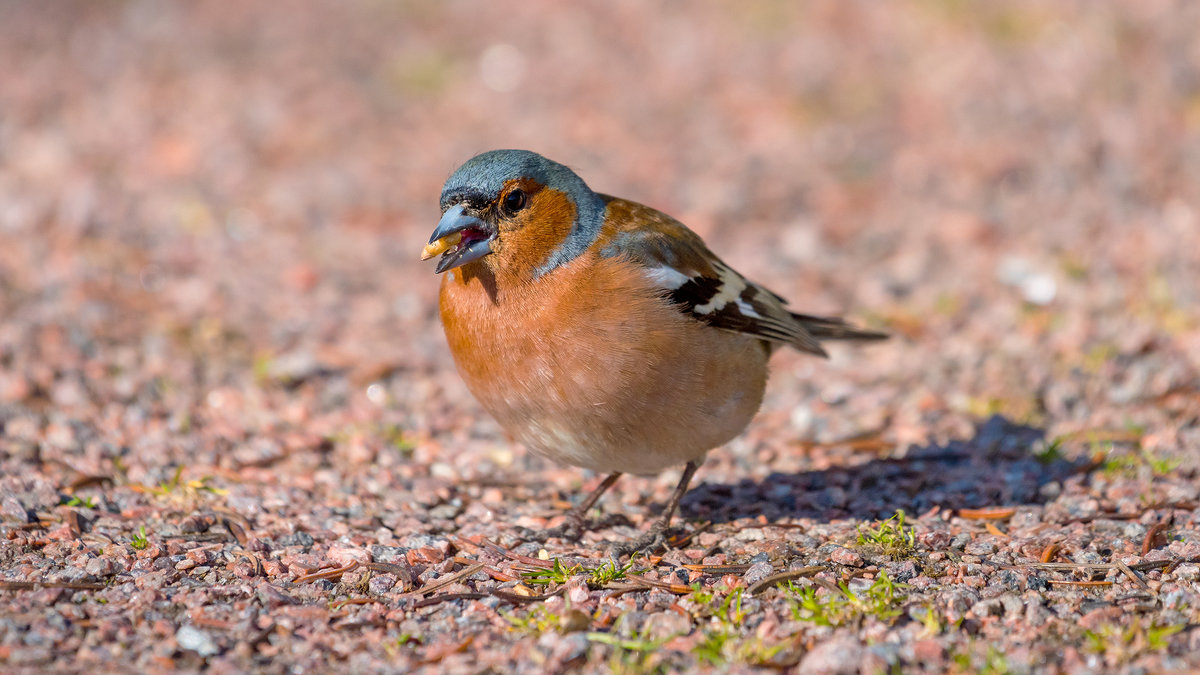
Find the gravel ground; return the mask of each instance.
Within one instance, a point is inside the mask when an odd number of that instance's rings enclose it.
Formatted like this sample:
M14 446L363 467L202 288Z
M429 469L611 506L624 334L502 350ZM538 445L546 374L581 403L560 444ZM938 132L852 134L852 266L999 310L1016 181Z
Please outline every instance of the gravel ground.
M0 269L0 671L549 671L800 670L807 672L1152 672L1200 670L1200 81L1200 4L1056 2L581 3L167 2L2 2L0 9ZM649 526L679 474L623 479L597 510L602 525L579 542L525 540L525 528L546 527L598 477L531 458L480 411L454 372L435 313L437 276L416 258L436 219L440 183L467 156L494 147L527 147L574 166L595 188L660 207L697 229L729 263L813 313L840 313L895 334L886 344L836 348L830 362L779 353L762 412L743 436L711 455L684 501L672 549L612 565L605 549Z

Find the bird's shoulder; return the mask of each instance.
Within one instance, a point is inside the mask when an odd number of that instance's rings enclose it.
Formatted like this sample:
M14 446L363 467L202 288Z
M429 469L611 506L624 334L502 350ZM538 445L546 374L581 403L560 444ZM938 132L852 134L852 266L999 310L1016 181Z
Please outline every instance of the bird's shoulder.
M750 335L771 343L790 344L801 350L821 355L825 353L818 342L785 306L786 302L782 297L747 279L716 256L698 235L677 220L653 208L631 201L604 195L606 201L605 226L595 244L600 258L628 261L640 266L645 276L682 312L715 328Z

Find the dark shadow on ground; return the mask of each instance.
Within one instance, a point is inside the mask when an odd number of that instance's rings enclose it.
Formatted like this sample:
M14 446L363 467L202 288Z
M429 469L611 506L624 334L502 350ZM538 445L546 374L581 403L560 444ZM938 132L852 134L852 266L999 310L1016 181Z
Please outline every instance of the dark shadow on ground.
M868 520L886 518L901 509L914 517L936 506L949 509L1044 503L1041 487L1048 482L1060 480L1082 468L1081 464L1058 459L1046 462L1035 455L1037 444L1045 435L1041 429L1020 425L998 415L977 426L974 437L942 444L911 448L903 458L874 460L855 466L794 474L773 474L761 481L746 480L725 484L709 480L694 487L682 500L682 515L689 520L706 520L718 523L762 515L770 522L785 518L810 518L825 521L848 518Z

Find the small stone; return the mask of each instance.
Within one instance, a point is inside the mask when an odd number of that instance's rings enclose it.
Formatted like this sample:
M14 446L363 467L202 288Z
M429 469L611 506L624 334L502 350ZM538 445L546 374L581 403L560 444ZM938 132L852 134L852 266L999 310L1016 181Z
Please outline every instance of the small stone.
M180 627L176 633L175 638L181 648L193 651L203 657L213 656L221 651L208 632L189 625Z
M905 583L916 577L920 574L920 570L914 561L909 560L897 564L889 565L889 574L895 582Z
M905 582L913 588L917 590L924 590L937 585L936 580L926 575L919 575Z
M1056 499L1062 493L1062 485L1057 481L1051 481L1040 486L1038 491L1040 497L1047 501Z
M561 633L569 633L587 630L591 626L592 620L589 614L578 609L572 608L564 613L561 617L558 628Z
M1078 625L1088 630L1098 630L1100 626L1114 622L1125 613L1123 609L1117 606L1104 606L1088 612L1081 617L1078 621Z
M913 644L913 653L917 662L922 664L927 667L931 664L940 662L944 658L945 648L935 639L925 639L917 641Z
M279 589L264 581L258 585L256 589L259 601L267 608L272 609L282 606L295 604L297 601L290 596L284 594Z
M188 559L183 559L176 563L174 567L176 570L183 571L189 570L194 568L198 565L194 560Z
M995 617L1003 616L1004 612L1004 607L999 598L989 598L976 603L971 608L971 613L980 618L996 616Z
M117 564L109 558L93 558L86 563L85 570L87 574L96 577L107 577L115 574L118 570Z
M577 582L574 577L567 582L567 596L570 601L575 604L581 604L587 602L590 596L590 591L585 582L581 579Z
M769 562L759 562L752 565L742 577L747 586L751 586L768 577L775 571Z
M315 543L315 539L311 535L306 532L301 531L279 538L278 545L283 547L294 546L300 546L305 548L309 548Z
M295 575L300 576L312 573L322 568L322 561L315 556L310 554L290 554L283 556L281 561L288 566L289 570Z
M269 577L275 577L286 573L287 569L278 559L267 559L262 561L264 574Z
M742 542L758 541L764 539L765 537L764 531L760 528L747 528L742 530L735 535L735 538Z
M799 665L798 672L821 675L851 675L859 672L859 663L862 657L863 648L860 643L849 637L833 638L816 646L806 655Z
M30 521L28 512L19 499L11 494L0 496L0 519L23 524Z
M859 672L882 673L893 671L900 664L899 645L883 643L869 646L864 650L863 657L859 665Z
M995 576L995 580L1009 591L1018 592L1022 590L1022 585L1023 577L1010 570L1002 570Z
M1018 617L1024 610L1024 604L1018 596L1010 594L1007 594L1000 597L1001 604L1004 609L1004 616L1010 619Z
M210 514L196 514L184 518L180 523L179 528L181 533L199 533L206 532L216 521L215 517Z
M440 562L445 559L445 553L438 548L426 546L410 550L406 553L406 560L410 565L423 564L435 564Z
M967 544L964 548L964 553L976 556L990 555L996 552L998 548L994 542L985 540L977 540Z
M373 560L377 562L383 563L406 562L404 557L406 550L402 548L393 546L386 546L375 544L370 547L370 552Z
M340 567L344 567L356 562L361 564L371 562L371 554L369 550L362 548L338 543L331 546L327 555L328 559Z
M860 567L864 565L864 561L861 555L856 552L846 548L839 547L831 553L830 558L833 562L844 565L855 567Z
M1200 565L1188 563L1179 565L1173 573L1177 579L1187 581L1196 581L1200 580Z
M1036 598L1031 600L1025 605L1024 616L1025 623L1031 626L1036 627L1043 625L1050 617L1050 613L1041 600Z
M374 574L368 583L368 589L371 594L376 595L382 594L388 592L396 585L397 578L394 574Z
M273 359L267 366L266 375L271 379L289 385L296 385L322 372L325 368L313 353L306 350L301 349L282 354Z
M946 608L947 618L952 621L962 617L975 603L979 601L979 595L971 591L963 589L959 589L949 592L946 596Z
M549 647L550 655L548 672L564 672L574 667L586 663L588 651L592 644L583 632L575 632L552 641Z

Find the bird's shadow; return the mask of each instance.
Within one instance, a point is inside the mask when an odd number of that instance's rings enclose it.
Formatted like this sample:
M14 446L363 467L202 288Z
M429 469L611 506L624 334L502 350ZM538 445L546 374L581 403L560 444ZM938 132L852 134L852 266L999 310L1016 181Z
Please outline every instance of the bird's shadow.
M1038 428L1021 425L996 415L979 425L970 439L951 441L943 445L913 446L903 457L875 459L858 465L792 474L773 473L761 481L745 480L728 484L708 480L694 487L684 498L680 505L684 517L720 523L762 516L770 523L787 518L807 518L824 521L848 518L866 520L887 518L900 509L910 514L923 514L935 506L951 509L1043 503L1046 499L1042 486L1081 470L1080 462L1071 462L1055 457L1053 452L1036 452L1045 432Z

